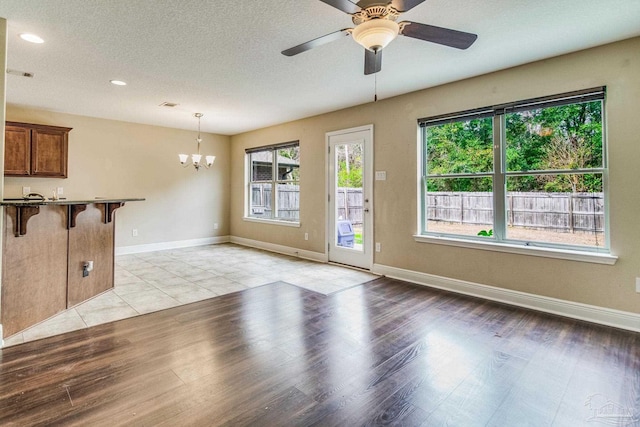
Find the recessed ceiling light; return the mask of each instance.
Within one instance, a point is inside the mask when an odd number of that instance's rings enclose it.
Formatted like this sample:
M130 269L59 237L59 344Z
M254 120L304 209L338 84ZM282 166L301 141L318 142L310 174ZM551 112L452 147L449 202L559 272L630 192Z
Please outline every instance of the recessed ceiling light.
M115 84L113 85L123 86L127 85L127 83L123 81L119 80L110 80L110 83Z
M40 37L34 34L26 33L22 33L18 36L22 39L29 42L39 44L44 43L44 40Z

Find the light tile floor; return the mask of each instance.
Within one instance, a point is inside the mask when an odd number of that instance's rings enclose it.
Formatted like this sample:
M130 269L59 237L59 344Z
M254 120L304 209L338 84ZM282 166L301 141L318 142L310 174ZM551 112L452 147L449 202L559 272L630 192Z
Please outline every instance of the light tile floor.
M231 244L221 244L208 246L117 256L115 270L115 285L113 289L4 340L5 347L160 310L206 299L229 293L278 281L282 281L324 294L328 294L372 280L378 276L369 273L333 265L320 263Z

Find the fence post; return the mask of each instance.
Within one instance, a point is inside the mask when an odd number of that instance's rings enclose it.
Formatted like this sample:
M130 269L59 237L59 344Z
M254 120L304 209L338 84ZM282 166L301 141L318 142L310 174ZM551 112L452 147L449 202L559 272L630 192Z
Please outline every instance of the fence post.
M575 233L574 226L574 215L573 196L573 192L569 192L568 195L569 201L568 199L569 204L568 208L569 222L569 228L571 233Z
M601 198L600 197L596 197L596 193L591 193L592 208L593 214L593 224L594 222L593 228L594 234L597 238L597 233L599 229L598 223L597 218L598 220L597 211L597 205L596 200Z
M346 220L350 220L349 207L348 195L347 188L345 187L343 187L344 200L345 218Z
M460 196L460 208L461 206L460 222L462 224L464 224L464 195L461 191Z
M508 195L509 214L508 219L509 217L509 221L508 225L510 226L513 226L514 220L513 201L513 195L511 194Z

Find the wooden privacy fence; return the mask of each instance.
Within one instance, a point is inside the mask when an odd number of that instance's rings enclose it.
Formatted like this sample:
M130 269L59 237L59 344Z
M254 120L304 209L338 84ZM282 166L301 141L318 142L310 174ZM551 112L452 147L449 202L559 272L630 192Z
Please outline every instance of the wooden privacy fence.
M603 193L554 193L532 192L508 192L507 197L507 225L511 226L568 232L604 232L604 200ZM430 192L427 196L427 220L464 224L473 224L491 227L493 223L493 195L489 192ZM362 188L349 188L339 187L337 193L337 208L338 219L348 219L354 225L362 225L363 197ZM279 184L277 194L280 219L299 220L299 186ZM252 216L263 216L271 219L271 184L252 184L251 201Z
M604 200L603 193L554 193L532 192L508 192L507 197L507 225L512 226L570 232L604 232ZM493 195L489 192L429 192L427 196L427 219L431 221L439 221L464 224L474 224L491 226L493 222Z
M349 219L353 225L362 225L363 202L362 188L346 188L338 187L337 197L338 219ZM299 185L287 185L279 184L277 193L278 201L279 218L297 220L299 219ZM272 217L271 197L272 187L271 183L264 183L262 184L252 184L251 193L251 216L270 218Z
M278 184L277 198L278 212L278 218L288 220L299 220L299 185ZM252 184L251 191L251 216L268 218L272 218L271 196L272 190L272 183L265 183L263 184Z
M363 222L363 193L362 188L351 188L339 187L336 195L337 197L337 209L338 219L341 220L347 219L354 225L361 225Z

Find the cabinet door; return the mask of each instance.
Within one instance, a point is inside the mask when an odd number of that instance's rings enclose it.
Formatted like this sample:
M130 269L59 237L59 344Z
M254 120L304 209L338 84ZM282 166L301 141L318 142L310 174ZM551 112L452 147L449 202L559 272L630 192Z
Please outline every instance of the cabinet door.
M12 126L5 126L5 147L4 172L6 176L29 176L31 168L31 147L30 143L31 135L31 130L28 128Z
M51 129L38 129L32 129L31 142L31 176L56 177L67 178L67 147L68 141L67 132Z

